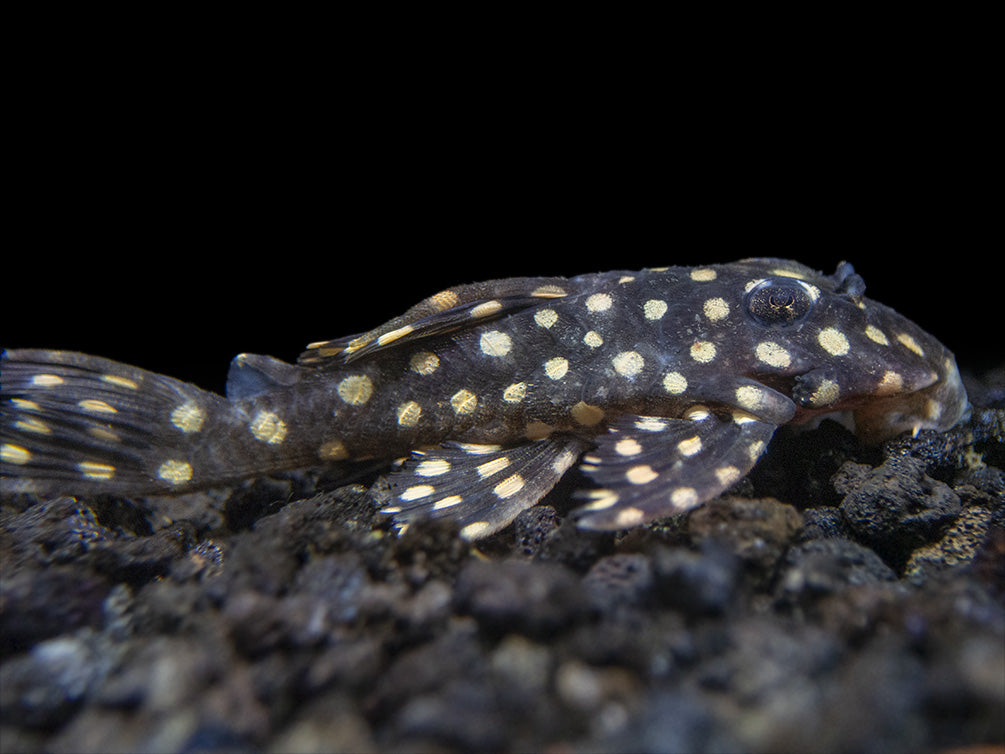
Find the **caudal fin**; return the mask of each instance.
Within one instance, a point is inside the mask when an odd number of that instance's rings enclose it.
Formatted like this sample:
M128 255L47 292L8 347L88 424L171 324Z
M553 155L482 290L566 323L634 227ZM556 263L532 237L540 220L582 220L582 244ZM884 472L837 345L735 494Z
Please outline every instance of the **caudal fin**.
M181 381L105 359L74 352L38 350L9 350L0 355L0 472L5 490L53 493L113 492L123 494L151 494L177 492L206 485L214 475L214 451L210 446L226 434L209 430L230 412L227 400Z

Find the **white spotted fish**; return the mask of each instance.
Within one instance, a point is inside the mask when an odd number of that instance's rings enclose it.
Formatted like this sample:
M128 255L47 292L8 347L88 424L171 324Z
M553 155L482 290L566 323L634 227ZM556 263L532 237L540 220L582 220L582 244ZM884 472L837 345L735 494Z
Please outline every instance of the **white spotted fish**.
M858 435L870 443L922 428L947 429L960 420L969 404L952 354L931 336L889 308L865 298L863 280L845 262L829 277L786 259L750 259L730 264L591 274L570 278L514 278L456 287L431 297L366 335L310 344L295 366L265 356L241 355L232 361L225 398L174 379L93 356L61 351L10 350L0 360L0 467L5 488L43 494L105 492L129 495L179 493L272 472L346 459L411 459L390 476L396 497L385 510L400 528L420 516L454 518L468 540L498 531L543 497L577 461L596 484L572 514L583 528L624 529L696 507L744 478L763 453L777 427L835 412L851 412Z

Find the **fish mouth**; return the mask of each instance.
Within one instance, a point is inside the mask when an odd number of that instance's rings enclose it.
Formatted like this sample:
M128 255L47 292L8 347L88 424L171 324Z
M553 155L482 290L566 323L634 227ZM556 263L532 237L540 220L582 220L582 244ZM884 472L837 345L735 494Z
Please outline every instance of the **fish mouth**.
M909 431L914 436L925 429L945 431L956 425L969 412L969 400L954 361L948 361L945 377L933 373L931 379L920 380L908 390L903 389L886 395L880 395L865 399L853 412L855 431L858 437L868 443L878 443Z
M816 425L825 418L834 419L849 429L866 444L877 444L906 432L915 436L924 429L947 430L959 422L968 413L969 401L954 361L949 356L946 360L943 376L934 370L916 371L909 373L891 371L870 379L868 385L860 385L858 390L842 394L839 385L814 369L791 375L754 376L757 381L790 397L799 407L792 423Z

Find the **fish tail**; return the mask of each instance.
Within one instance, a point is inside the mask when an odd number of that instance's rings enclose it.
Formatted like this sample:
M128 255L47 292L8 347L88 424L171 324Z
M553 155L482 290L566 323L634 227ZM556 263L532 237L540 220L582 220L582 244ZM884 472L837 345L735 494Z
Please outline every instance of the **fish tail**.
M143 495L184 492L243 475L231 461L228 425L233 424L233 408L227 399L178 380L103 358L73 352L41 350L6 350L0 356L0 473L5 491L75 494L102 492Z

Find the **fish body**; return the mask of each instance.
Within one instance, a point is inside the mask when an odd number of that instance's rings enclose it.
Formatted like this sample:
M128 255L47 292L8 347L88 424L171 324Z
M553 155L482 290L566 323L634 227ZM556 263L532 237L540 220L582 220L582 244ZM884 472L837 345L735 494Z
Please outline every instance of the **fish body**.
M947 429L961 419L968 405L953 356L941 343L895 311L865 297L863 280L845 262L830 276L785 259L750 259L728 264L610 272L567 278L512 278L445 289L367 334L310 344L294 365L265 356L242 354L232 361L225 398L181 381L98 357L65 351L10 350L0 360L0 469L5 487L39 493L110 492L129 495L180 493L277 471L353 459L411 459L390 475L395 497L385 510L401 526L420 516L452 516L470 540L496 532L542 498L577 460L595 483L573 515L584 528L623 529L693 508L735 484L755 465L779 425L803 423L829 413L849 412L863 441L874 442L921 428Z

